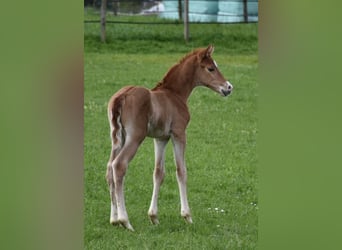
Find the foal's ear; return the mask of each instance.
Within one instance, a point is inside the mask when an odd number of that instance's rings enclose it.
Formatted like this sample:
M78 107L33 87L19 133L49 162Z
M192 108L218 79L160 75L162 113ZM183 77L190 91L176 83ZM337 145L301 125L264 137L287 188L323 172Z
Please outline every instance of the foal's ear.
M198 56L200 61L201 61L206 58L210 58L214 51L214 47L213 45L209 45L207 48L202 50Z
M206 55L207 57L211 57L212 53L213 55L214 50L214 46L213 45L209 45L206 50Z

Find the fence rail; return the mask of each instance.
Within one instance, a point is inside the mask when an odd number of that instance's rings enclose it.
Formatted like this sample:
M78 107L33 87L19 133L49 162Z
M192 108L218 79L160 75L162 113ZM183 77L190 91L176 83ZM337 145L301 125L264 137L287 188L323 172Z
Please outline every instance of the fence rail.
M258 22L258 0L189 0L189 7L188 11L190 23L216 23L242 23L249 22L253 23ZM157 15L163 19L177 21L183 21L184 4L185 0L146 1L140 0L107 0L106 6L107 12L115 16L132 15ZM99 11L101 0L85 0L84 4L85 8L92 8ZM92 23L92 20L86 20L85 23ZM115 21L107 22L110 23L116 23Z
M137 25L141 24L148 25L171 25L184 24L184 37L185 41L189 41L189 24L197 23L204 24L211 24L216 23L220 24L245 23L254 23L258 22L258 0L214 0L210 1L198 0L165 0L162 2L151 2L156 4L147 8L149 2L144 2L140 0L133 1L103 0L101 1L100 20L84 20L84 23L101 23L101 39L104 43L106 39L106 24L133 24ZM107 20L112 18L107 18L108 15L107 6L111 6L110 9L114 16L121 15L121 3L127 4L129 2L135 6L134 9L136 12L136 5L139 5L141 9L136 13L127 13L130 15L139 15L143 16L148 14L157 15L160 17L160 22L158 19L148 22L143 20L139 21ZM249 6L251 7L251 11L249 11Z

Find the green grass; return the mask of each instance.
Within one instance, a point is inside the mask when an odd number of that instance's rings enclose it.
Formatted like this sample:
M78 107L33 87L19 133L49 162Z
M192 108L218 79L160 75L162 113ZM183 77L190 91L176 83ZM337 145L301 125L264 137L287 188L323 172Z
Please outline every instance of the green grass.
M257 242L257 212L258 206L256 164L256 144L257 128L256 124L257 72L257 25L207 25L192 29L192 41L186 45L182 40L182 26L161 26L107 25L109 30L122 30L119 36L113 31L108 31L108 44L100 44L98 35L98 24L85 24L84 87L84 124L85 128L84 147L85 180L84 241L85 249L255 249ZM126 205L130 220L136 231L132 233L119 227L109 225L110 199L105 177L106 166L110 150L109 127L106 115L106 104L111 95L123 86L131 84L152 87L160 80L170 67L194 47L203 47L210 43L216 44L214 56L223 74L234 84L234 93L226 99L206 88L196 88L189 100L191 119L187 132L187 141L186 160L188 171L188 193L194 224L188 226L180 216L180 204L172 152L172 143L168 145L166 156L166 177L160 192L159 205L159 215L160 225L156 226L150 223L147 214L152 192L152 175L154 162L153 141L147 137L129 167L125 181ZM138 36L143 36L146 41L140 41ZM213 35L218 30L221 37Z

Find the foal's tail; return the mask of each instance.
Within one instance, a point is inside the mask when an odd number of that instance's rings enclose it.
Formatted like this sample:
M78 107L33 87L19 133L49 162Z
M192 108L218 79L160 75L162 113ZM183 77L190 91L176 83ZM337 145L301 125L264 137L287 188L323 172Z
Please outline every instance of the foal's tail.
M111 100L111 103L109 104L108 111L108 115L110 126L110 134L112 142L112 150L120 150L124 143L125 138L124 131L121 121L121 115L122 107L124 99L122 96L118 96Z
M125 143L125 136L126 136L124 128L121 119L123 106L125 101L125 97L127 93L132 87L127 87L122 89L113 96L110 101L108 105L108 117L110 125L110 134L112 142L112 150L116 152L115 154L117 154L121 149Z

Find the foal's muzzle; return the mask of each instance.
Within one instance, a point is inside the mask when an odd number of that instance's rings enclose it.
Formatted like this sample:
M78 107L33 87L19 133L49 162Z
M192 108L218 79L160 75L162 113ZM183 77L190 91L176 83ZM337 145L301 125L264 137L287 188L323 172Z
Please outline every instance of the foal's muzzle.
M230 82L226 81L226 83L224 87L221 87L221 93L225 96L229 96L227 95L231 94L232 90L233 90L233 86Z

